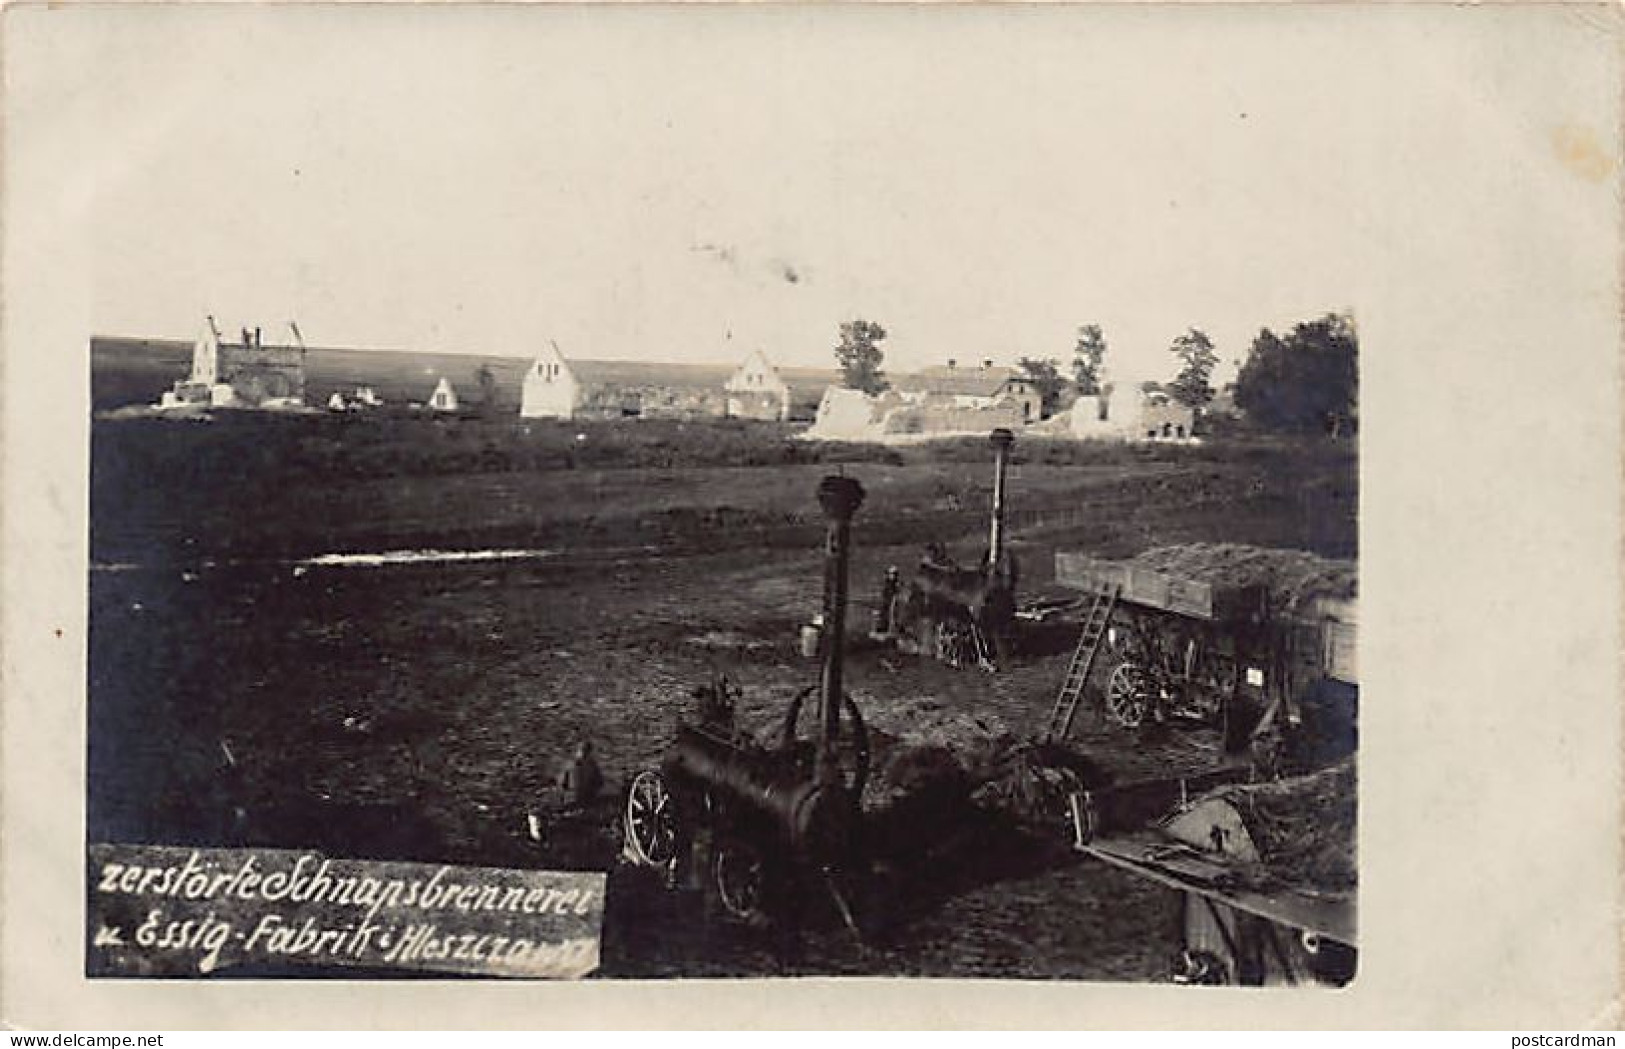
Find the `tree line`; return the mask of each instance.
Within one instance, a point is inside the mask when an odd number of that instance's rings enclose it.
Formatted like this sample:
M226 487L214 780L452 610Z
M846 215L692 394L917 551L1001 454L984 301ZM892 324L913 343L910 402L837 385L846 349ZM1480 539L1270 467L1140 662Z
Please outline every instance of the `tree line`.
M1314 320L1299 323L1280 336L1267 327L1253 340L1232 387L1233 406L1251 423L1263 429L1297 433L1324 432L1336 437L1351 430L1356 423L1358 397L1357 336L1351 316L1330 312ZM1057 358L1020 357L1017 367L1041 395L1044 415L1053 414L1069 396L1092 396L1109 392L1102 383L1108 344L1098 323L1079 326L1067 374ZM1178 370L1171 381L1152 385L1175 401L1200 413L1210 407L1217 394L1211 379L1220 358L1209 335L1193 326L1170 342L1169 351ZM834 352L846 387L874 395L890 388L883 370L885 328L876 322L860 319L842 323Z

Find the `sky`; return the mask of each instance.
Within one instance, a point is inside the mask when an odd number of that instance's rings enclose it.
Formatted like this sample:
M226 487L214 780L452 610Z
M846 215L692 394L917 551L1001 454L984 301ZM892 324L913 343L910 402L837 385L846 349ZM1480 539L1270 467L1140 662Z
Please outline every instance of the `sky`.
M90 318L98 334L190 337L212 313L226 330L296 320L309 343L531 356L551 339L569 356L732 363L758 347L782 365L830 366L840 322L861 316L886 326L887 367L1070 355L1078 325L1101 324L1116 377L1169 378L1171 340L1193 325L1209 332L1226 364L1242 357L1258 330L1355 307L1357 223L1370 170L1369 143L1349 131L1350 83L1324 69L1360 64L1359 43L1309 12L1257 12L1108 8L1063 13L1016 7L939 12L920 8L609 9L553 8L283 9L178 5L101 18L107 32L76 35L73 66L96 73L68 84L60 119L93 146L95 161L72 175L90 213Z

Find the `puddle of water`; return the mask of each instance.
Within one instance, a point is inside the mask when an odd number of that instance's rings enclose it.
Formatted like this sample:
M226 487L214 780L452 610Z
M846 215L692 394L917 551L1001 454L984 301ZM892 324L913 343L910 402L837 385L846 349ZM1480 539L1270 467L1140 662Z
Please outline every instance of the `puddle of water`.
M376 553L326 554L300 560L296 564L314 567L342 566L371 567L388 565L543 559L557 555L558 551L538 549L491 549L466 551L426 550L401 550Z
M330 553L302 559L263 562L245 561L227 561L226 566L261 565L291 565L298 568L331 567L372 567L470 562L537 560L558 556L559 551L542 549L507 549L455 550L416 549L365 553ZM91 563L92 572L120 573L148 569L154 566L123 562ZM207 569L218 567L219 563L205 560L200 567Z

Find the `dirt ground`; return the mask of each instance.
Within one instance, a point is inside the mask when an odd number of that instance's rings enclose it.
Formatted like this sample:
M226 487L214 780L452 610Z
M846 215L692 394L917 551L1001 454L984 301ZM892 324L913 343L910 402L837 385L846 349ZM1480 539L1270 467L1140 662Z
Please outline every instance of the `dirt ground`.
M624 468L598 486L629 521L646 510L662 523L635 545L621 526L572 546L568 527L556 528L548 556L506 561L359 567L303 564L280 548L257 549L241 538L268 529L264 515L243 507L212 535L181 515L166 520L154 500L129 510L93 492L93 530L119 555L91 572L89 837L94 841L219 842L235 807L246 809L263 843L328 849L348 856L611 870L602 976L693 976L812 973L1164 980L1176 941L1176 895L1069 852L1061 826L1049 835L1018 834L998 820L970 821L910 872L909 885L880 888L865 905L889 918L883 933L860 945L839 922L811 920L795 953L760 929L721 919L699 893L668 889L617 859L616 802L562 821L541 845L527 837L525 813L555 804L549 783L579 740L593 740L613 792L661 759L695 686L724 671L743 688L741 722L767 727L818 671L797 649L797 631L820 606L821 566L813 490L826 465L709 470L705 477ZM1053 551L1076 548L1117 555L1158 543L1204 539L1298 545L1347 556L1353 549L1354 457L1315 457L1309 481L1347 496L1306 524L1297 492L1307 480L1260 464L1158 462L1097 468L1030 465L1012 478L1013 546L1023 565L1023 597L1052 593ZM858 642L849 653L846 684L873 724L884 725L889 708L933 706L977 716L992 731L1036 736L1054 699L1073 637L1065 626L1028 632L1004 673L959 670ZM978 496L990 469L974 464L857 463L842 467L870 490L855 527L852 627L862 633L886 565L912 565L924 540L940 537L967 559L977 553L982 510L919 498L920 485ZM394 485L393 501L372 508L380 527L343 549L390 549L394 523L412 516L459 535L484 519L467 489L505 487L540 519L580 497L581 475L474 477L426 499L422 484ZM1080 716L1073 742L1111 776L1124 779L1211 767L1218 757L1214 733L1189 729L1149 739L1105 725L1092 707ZM709 510L762 504L790 516L779 533L730 527ZM275 513L317 541L333 492L313 486L310 499ZM357 537L356 508L346 504L332 529Z

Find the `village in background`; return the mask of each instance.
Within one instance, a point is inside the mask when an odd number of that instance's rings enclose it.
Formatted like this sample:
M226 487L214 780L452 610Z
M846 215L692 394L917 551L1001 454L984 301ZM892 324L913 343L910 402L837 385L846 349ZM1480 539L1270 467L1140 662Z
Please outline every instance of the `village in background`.
M1298 326L1296 354L1265 329L1237 378L1216 391L1210 384L1219 358L1206 334L1193 327L1170 346L1179 373L1169 382L1114 380L1105 338L1097 325L1080 327L1073 359L1065 372L1059 360L1022 357L1015 365L948 357L942 364L894 374L883 370L885 328L864 320L844 323L833 355L839 368L780 367L764 349L752 350L738 364L691 364L569 357L550 339L532 359L306 346L297 323L289 322L286 342L267 342L262 327L242 327L236 340L225 336L211 315L190 347L178 340L99 337L92 340L94 406L133 415L147 408L166 413L223 409L369 411L390 408L535 419L733 418L807 425L806 436L825 440L904 442L1014 428L1053 438L1097 438L1122 441L1193 441L1210 422L1256 415L1261 423L1297 429L1323 427L1333 435L1351 430L1357 413L1352 326L1346 318L1332 315Z

